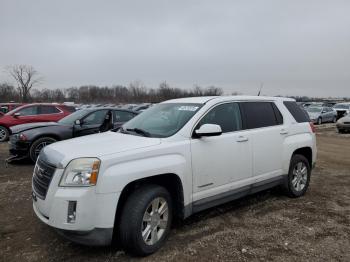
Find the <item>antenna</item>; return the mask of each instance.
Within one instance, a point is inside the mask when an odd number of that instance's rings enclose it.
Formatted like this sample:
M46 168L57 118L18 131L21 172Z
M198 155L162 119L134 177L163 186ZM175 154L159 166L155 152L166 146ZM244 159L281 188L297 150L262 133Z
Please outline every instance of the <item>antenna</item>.
M258 94L258 96L260 96L264 83L262 82L261 81L260 88Z

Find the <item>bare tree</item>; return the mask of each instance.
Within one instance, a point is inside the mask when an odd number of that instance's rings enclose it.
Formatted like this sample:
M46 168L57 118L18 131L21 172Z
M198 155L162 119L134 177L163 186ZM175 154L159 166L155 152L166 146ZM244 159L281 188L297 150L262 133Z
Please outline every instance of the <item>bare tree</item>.
M32 87L38 84L42 81L42 79L37 71L32 66L28 65L12 65L14 66L9 66L7 67L7 71L11 77L15 80L17 84L17 88L19 95L22 100L22 102L28 102L30 94L30 91Z

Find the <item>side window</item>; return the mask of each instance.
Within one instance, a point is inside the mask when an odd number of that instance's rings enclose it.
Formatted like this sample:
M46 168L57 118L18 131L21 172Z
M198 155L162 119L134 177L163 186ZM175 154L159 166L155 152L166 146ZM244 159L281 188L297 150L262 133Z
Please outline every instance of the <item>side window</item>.
M135 115L133 113L124 111L113 111L114 117L114 121L117 122L126 122L132 119Z
M58 109L54 106L44 105L46 106L40 106L40 112L38 113L43 114L53 114L60 113L60 110Z
M22 116L37 115L38 113L38 106L28 106L30 107L26 107L16 112L16 113L20 113L21 117Z
M198 129L201 125L206 124L213 124L220 125L223 133L241 130L242 124L240 111L239 107L237 103L226 103L217 106L211 110L202 118L197 127Z
M283 102L286 107L290 113L291 113L295 120L299 123L306 122L310 122L309 116L308 115L306 111L299 107L296 103L297 102L291 101L285 101Z
M283 117L280 111L275 104L276 103L272 103L273 109L275 113L275 115L277 122L278 125L282 125L283 123Z
M273 103L269 102L243 102L242 105L245 116L246 121L246 125L245 128L248 129L258 128L278 125L277 117L276 117L273 105Z
M105 118L107 111L108 110L100 110L95 112L94 112L90 114L86 117L83 120L83 125L97 125L102 124Z

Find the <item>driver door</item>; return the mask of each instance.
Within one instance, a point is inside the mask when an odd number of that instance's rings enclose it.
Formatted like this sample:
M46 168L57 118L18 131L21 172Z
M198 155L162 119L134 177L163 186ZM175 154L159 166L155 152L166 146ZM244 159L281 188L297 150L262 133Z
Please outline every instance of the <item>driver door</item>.
M99 110L91 113L81 120L79 121L81 121L80 125L74 125L74 137L82 136L92 134L98 133L100 132L100 128L103 123L103 122L108 111L107 109L103 110Z
M222 134L218 136L194 138L191 141L193 183L193 201L195 201L223 193L231 191L235 189L249 184L252 177L252 154L250 141L250 137L246 132L242 130L242 123L240 109L238 103L225 103L216 106L209 111L200 121L196 128L197 129L203 124L219 124L222 130Z

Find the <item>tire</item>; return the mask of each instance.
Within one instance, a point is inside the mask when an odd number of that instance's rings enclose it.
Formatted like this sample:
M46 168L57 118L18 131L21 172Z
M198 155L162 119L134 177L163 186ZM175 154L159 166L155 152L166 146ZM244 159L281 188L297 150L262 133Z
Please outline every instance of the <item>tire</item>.
M338 129L338 133L342 134L346 132L342 129Z
M310 181L311 173L311 169L309 161L302 155L301 155L295 154L297 155L293 155L291 161L288 175L286 179L285 185L285 189L288 196L294 198L303 196L306 192L308 188ZM305 171L301 171L305 169Z
M51 137L43 137L34 141L30 147L29 154L31 160L35 163L40 152L45 146L53 143L57 141L57 140Z
M163 187L156 185L145 185L132 192L128 199L127 199L122 212L118 229L120 242L125 251L133 255L140 256L144 256L152 254L162 247L168 236L170 231L173 213L172 206L172 200L168 191ZM164 212L160 216L158 212L163 206L166 201L168 209L166 211L164 207L160 212ZM147 232L146 241L142 235L142 232ZM159 201L158 205L159 209L155 208L157 198ZM148 214L149 222L146 222L146 213ZM158 223L162 220L162 227ZM157 236L158 240L152 236ZM157 242L152 243L152 239ZM153 211L157 209L157 213Z
M338 122L337 121L337 117L335 116L332 121L334 123Z
M318 118L317 123L319 125L323 124L322 123L322 118Z
M8 140L9 136L9 131L6 127L2 126L0 126L0 142L3 142Z

